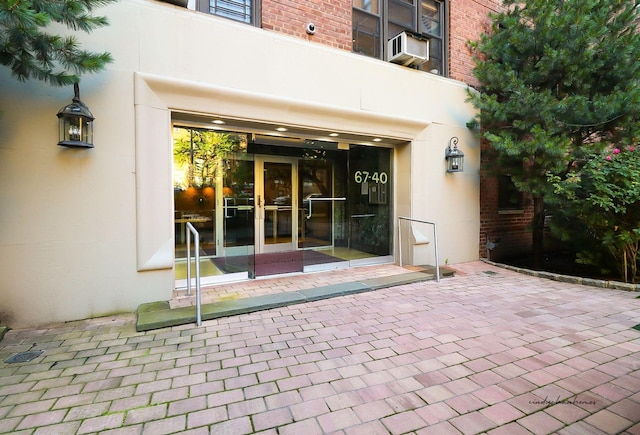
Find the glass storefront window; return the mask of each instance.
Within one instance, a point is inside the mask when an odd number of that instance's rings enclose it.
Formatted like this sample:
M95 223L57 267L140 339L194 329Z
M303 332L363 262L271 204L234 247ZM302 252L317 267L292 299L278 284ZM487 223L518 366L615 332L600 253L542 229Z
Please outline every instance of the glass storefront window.
M380 256L392 254L392 221L392 195L391 150L386 148L377 148L362 146L351 146L349 158L349 172L350 176L349 201L351 213L351 247L356 250Z
M186 224L191 223L200 234L201 277L210 277L240 273L248 277L346 267L355 261L378 262L392 254L392 176L391 169L392 150L387 148L351 145L348 150L330 142L318 142L310 146L291 146L291 140L282 145L267 144L248 139L250 135L185 127L174 129L174 192L176 281L186 278Z

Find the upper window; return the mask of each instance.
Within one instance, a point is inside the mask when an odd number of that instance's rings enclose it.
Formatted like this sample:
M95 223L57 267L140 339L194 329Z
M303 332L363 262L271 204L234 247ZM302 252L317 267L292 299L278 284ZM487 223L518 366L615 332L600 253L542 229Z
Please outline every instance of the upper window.
M504 175L498 178L498 207L499 211L519 210L523 210L523 197L521 192L515 186L510 175Z
M352 25L353 51L369 56L379 58L386 58L386 41L406 30L429 37L429 61L420 66L420 69L441 75L445 75L445 61L444 42L445 35L444 22L445 6L443 0L353 0L353 20Z
M198 0L197 2L199 11L231 19L249 24L257 24L256 19L257 15L256 8L256 0Z

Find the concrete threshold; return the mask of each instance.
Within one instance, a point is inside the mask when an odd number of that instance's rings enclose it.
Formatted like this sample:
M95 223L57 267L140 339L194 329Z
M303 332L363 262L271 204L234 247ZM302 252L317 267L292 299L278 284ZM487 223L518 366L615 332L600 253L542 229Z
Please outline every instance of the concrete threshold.
M435 280L435 270L425 270L424 271L405 273L397 275L375 278L354 282L343 283L305 289L303 290L222 301L201 305L201 316L203 321L253 312L358 293L366 292L396 286L431 280ZM168 301L162 301L143 304L138 307L136 329L139 332L192 323L196 323L196 306L173 308L172 310ZM441 277L452 276L454 272L447 268L441 268Z

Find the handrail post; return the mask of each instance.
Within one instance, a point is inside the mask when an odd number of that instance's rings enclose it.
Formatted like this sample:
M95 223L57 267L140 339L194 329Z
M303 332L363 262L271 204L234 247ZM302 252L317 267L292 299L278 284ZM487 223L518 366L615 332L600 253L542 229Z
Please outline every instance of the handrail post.
M199 250L200 242L199 233L191 223L187 221L186 225L187 231L187 295L191 295L191 233L194 235L195 261L196 287L196 322L197 326L201 326L202 322L201 309L201 297L200 274L200 255Z
M402 218L400 216L398 219L398 239L399 259L399 263L400 267L403 267L402 254L402 245L401 226L401 222Z

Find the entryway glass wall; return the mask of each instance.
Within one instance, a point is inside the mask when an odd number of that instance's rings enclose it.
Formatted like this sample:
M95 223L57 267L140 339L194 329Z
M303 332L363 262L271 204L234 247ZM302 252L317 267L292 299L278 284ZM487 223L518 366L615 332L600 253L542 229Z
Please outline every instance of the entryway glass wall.
M203 283L293 273L342 268L360 264L392 261L392 149L388 148L286 138L267 137L249 133L227 132L176 125L174 129L174 170L175 259L176 287L186 286L186 223L190 222L200 232L200 269Z

